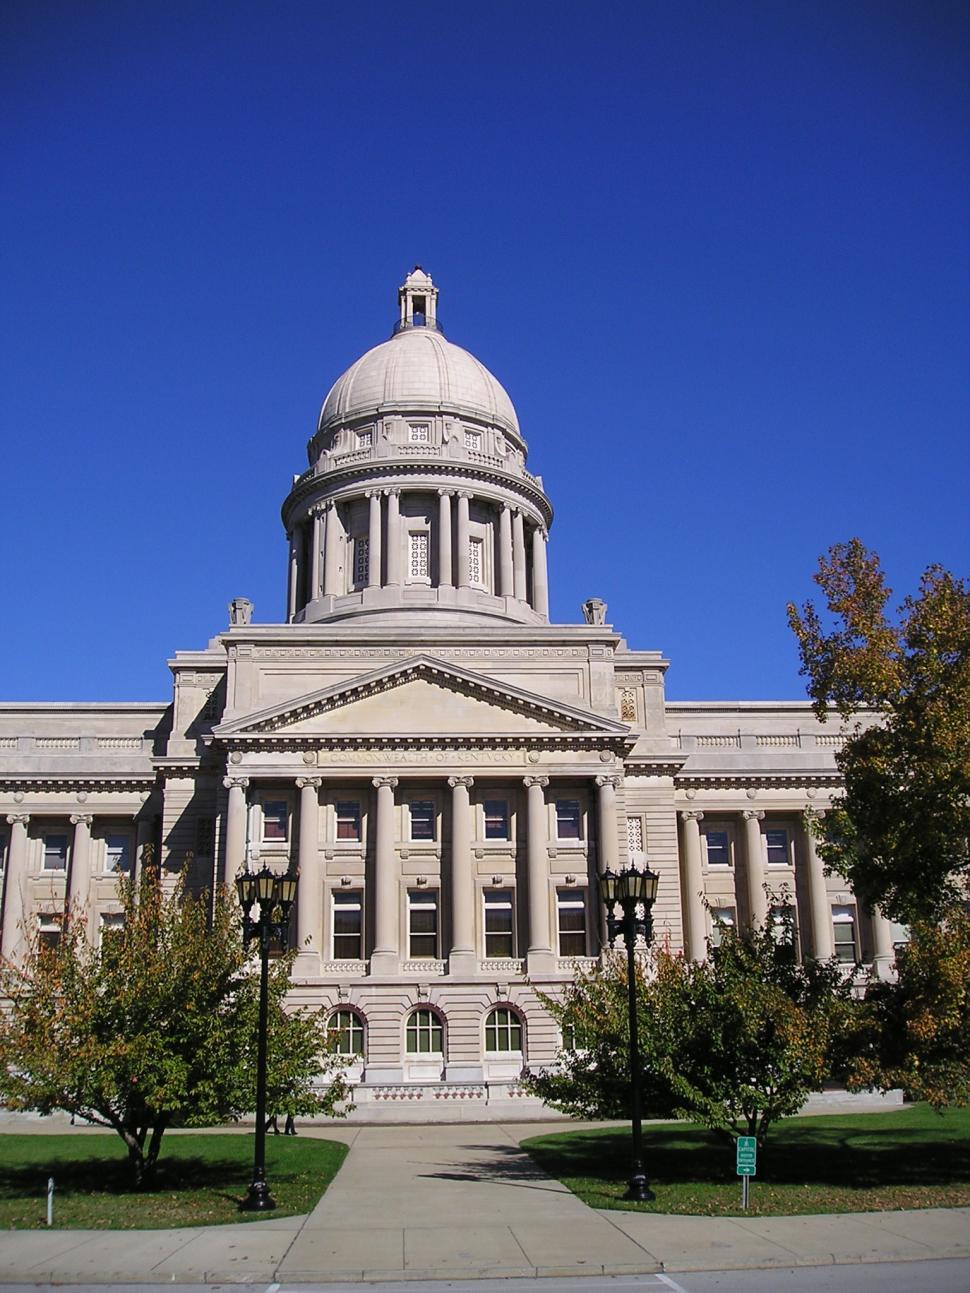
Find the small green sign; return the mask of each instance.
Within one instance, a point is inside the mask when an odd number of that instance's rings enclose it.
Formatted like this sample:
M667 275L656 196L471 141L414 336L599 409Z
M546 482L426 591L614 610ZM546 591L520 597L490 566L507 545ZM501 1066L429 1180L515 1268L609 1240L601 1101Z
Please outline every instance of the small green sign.
M755 1137L742 1136L737 1138L736 1144L737 1148L737 1161L736 1172L738 1176L754 1176L756 1173L757 1141Z

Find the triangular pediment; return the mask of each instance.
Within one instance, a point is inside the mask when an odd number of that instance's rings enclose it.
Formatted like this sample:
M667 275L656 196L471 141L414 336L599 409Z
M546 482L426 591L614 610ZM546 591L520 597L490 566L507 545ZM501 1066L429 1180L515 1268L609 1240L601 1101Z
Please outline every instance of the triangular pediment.
M421 655L215 727L215 738L392 737L536 737L572 734L610 738L627 735L629 727L590 712Z

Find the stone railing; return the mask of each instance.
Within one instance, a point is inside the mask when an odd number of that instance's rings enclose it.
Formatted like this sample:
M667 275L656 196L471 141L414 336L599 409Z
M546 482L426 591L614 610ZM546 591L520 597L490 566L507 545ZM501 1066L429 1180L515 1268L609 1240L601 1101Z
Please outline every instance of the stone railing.
M757 735L755 741L757 748L799 748L801 744L800 734L773 734Z

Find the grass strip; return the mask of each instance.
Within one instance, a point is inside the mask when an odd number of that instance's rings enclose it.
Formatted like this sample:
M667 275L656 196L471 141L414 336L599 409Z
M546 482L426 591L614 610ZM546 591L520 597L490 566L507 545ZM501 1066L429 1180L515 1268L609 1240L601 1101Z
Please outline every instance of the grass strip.
M752 1182L748 1216L771 1216L869 1211L970 1205L970 1109L950 1109L938 1114L923 1104L895 1112L789 1118L772 1129ZM735 1143L702 1127L685 1123L644 1125L644 1163L657 1199L640 1205L623 1200L630 1169L631 1141L629 1127L545 1135L523 1143L537 1165L559 1180L591 1207L659 1213L717 1216L741 1215L741 1179L735 1175Z
M305 1136L266 1139L266 1176L278 1208L267 1214L240 1213L239 1206L251 1178L253 1155L252 1135L171 1133L164 1140L155 1182L147 1189L133 1189L125 1150L119 1138L109 1132L76 1134L0 1134L0 1229L45 1228L48 1177L55 1178L54 1227L69 1229L147 1229L221 1224L308 1213L332 1180L348 1151L344 1144Z

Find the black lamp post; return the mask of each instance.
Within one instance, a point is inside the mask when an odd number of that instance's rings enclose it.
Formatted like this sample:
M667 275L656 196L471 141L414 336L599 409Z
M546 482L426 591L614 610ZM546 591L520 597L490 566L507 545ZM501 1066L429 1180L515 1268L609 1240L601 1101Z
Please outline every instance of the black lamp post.
M643 1167L640 1074L640 1063L637 1021L637 985L635 961L635 941L641 933L648 944L652 936L652 908L657 892L659 876L648 869L642 871L631 866L617 873L607 870L599 878L601 898L606 908L608 935L611 943L619 931L623 934L627 951L631 1089L631 1111L633 1142L632 1172L625 1198L634 1201L651 1201L654 1197ZM620 906L623 915L618 920L613 914L616 905Z
M276 1204L269 1191L265 1178L266 1070L267 1064L268 996L268 971L269 953L274 939L285 946L290 912L297 894L297 878L290 874L278 875L265 866L258 872L244 872L236 877L236 887L243 914L243 936L246 947L258 937L260 954L260 987L258 1029L255 1144L253 1178L241 1209L249 1211L266 1211L275 1208Z

